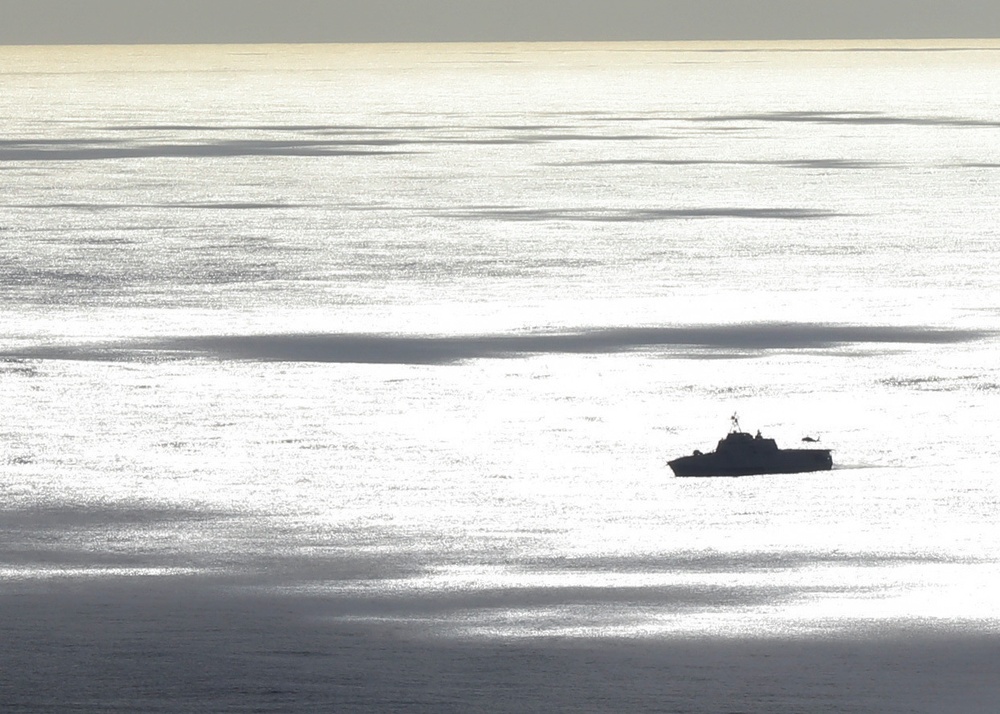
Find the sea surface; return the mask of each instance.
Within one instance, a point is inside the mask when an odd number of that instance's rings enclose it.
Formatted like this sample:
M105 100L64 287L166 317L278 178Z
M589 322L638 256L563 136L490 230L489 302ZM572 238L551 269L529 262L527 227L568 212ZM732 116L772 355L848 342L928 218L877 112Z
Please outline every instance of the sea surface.
M0 709L6 712L389 712L995 712L999 700L1000 452L1000 43L927 42L902 44L601 44L0 48ZM743 427L794 448L807 435L834 451L833 472L733 479L674 479L667 460L716 445L736 413Z

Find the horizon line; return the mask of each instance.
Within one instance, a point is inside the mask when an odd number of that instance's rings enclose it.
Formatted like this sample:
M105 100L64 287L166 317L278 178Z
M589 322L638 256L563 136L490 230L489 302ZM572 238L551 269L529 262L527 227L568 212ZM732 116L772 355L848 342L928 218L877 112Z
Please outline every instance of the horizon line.
M302 46L383 46L444 45L449 46L480 45L632 45L681 46L686 48L727 46L784 48L790 46L810 46L817 47L834 46L839 49L902 47L925 47L929 49L985 49L1000 48L1000 37L969 37L870 38L842 38L722 39L559 39L464 40L460 39L436 40L367 40L233 41L211 42L207 41L123 42L6 42L0 43L0 48L143 47L181 47Z

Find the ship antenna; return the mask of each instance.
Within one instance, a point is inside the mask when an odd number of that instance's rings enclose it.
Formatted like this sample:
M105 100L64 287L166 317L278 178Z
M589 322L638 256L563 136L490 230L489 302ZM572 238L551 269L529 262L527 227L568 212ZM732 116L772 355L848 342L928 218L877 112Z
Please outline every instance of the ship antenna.
M731 433L738 433L741 431L738 419L737 413L734 412L731 418L731 425L732 423Z

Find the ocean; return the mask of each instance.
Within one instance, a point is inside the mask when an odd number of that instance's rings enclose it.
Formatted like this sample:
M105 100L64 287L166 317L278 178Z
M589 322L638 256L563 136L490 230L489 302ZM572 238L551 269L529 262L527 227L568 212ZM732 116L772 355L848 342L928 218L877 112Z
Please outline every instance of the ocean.
M432 712L996 712L1000 634L997 467L1000 393L1000 43L951 43L389 45L0 48L0 537L0 709L6 712L192 712L381 711ZM675 479L666 461L716 445L733 417L790 448L809 435L834 452L832 472L730 479Z

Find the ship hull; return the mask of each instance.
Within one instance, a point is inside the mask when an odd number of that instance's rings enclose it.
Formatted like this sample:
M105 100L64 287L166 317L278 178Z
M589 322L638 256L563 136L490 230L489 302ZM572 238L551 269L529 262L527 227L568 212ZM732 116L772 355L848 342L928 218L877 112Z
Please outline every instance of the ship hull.
M756 457L734 459L716 452L683 457L667 462L677 477L731 477L756 475L802 473L831 470L832 466L831 450L822 449L790 449L781 450Z

